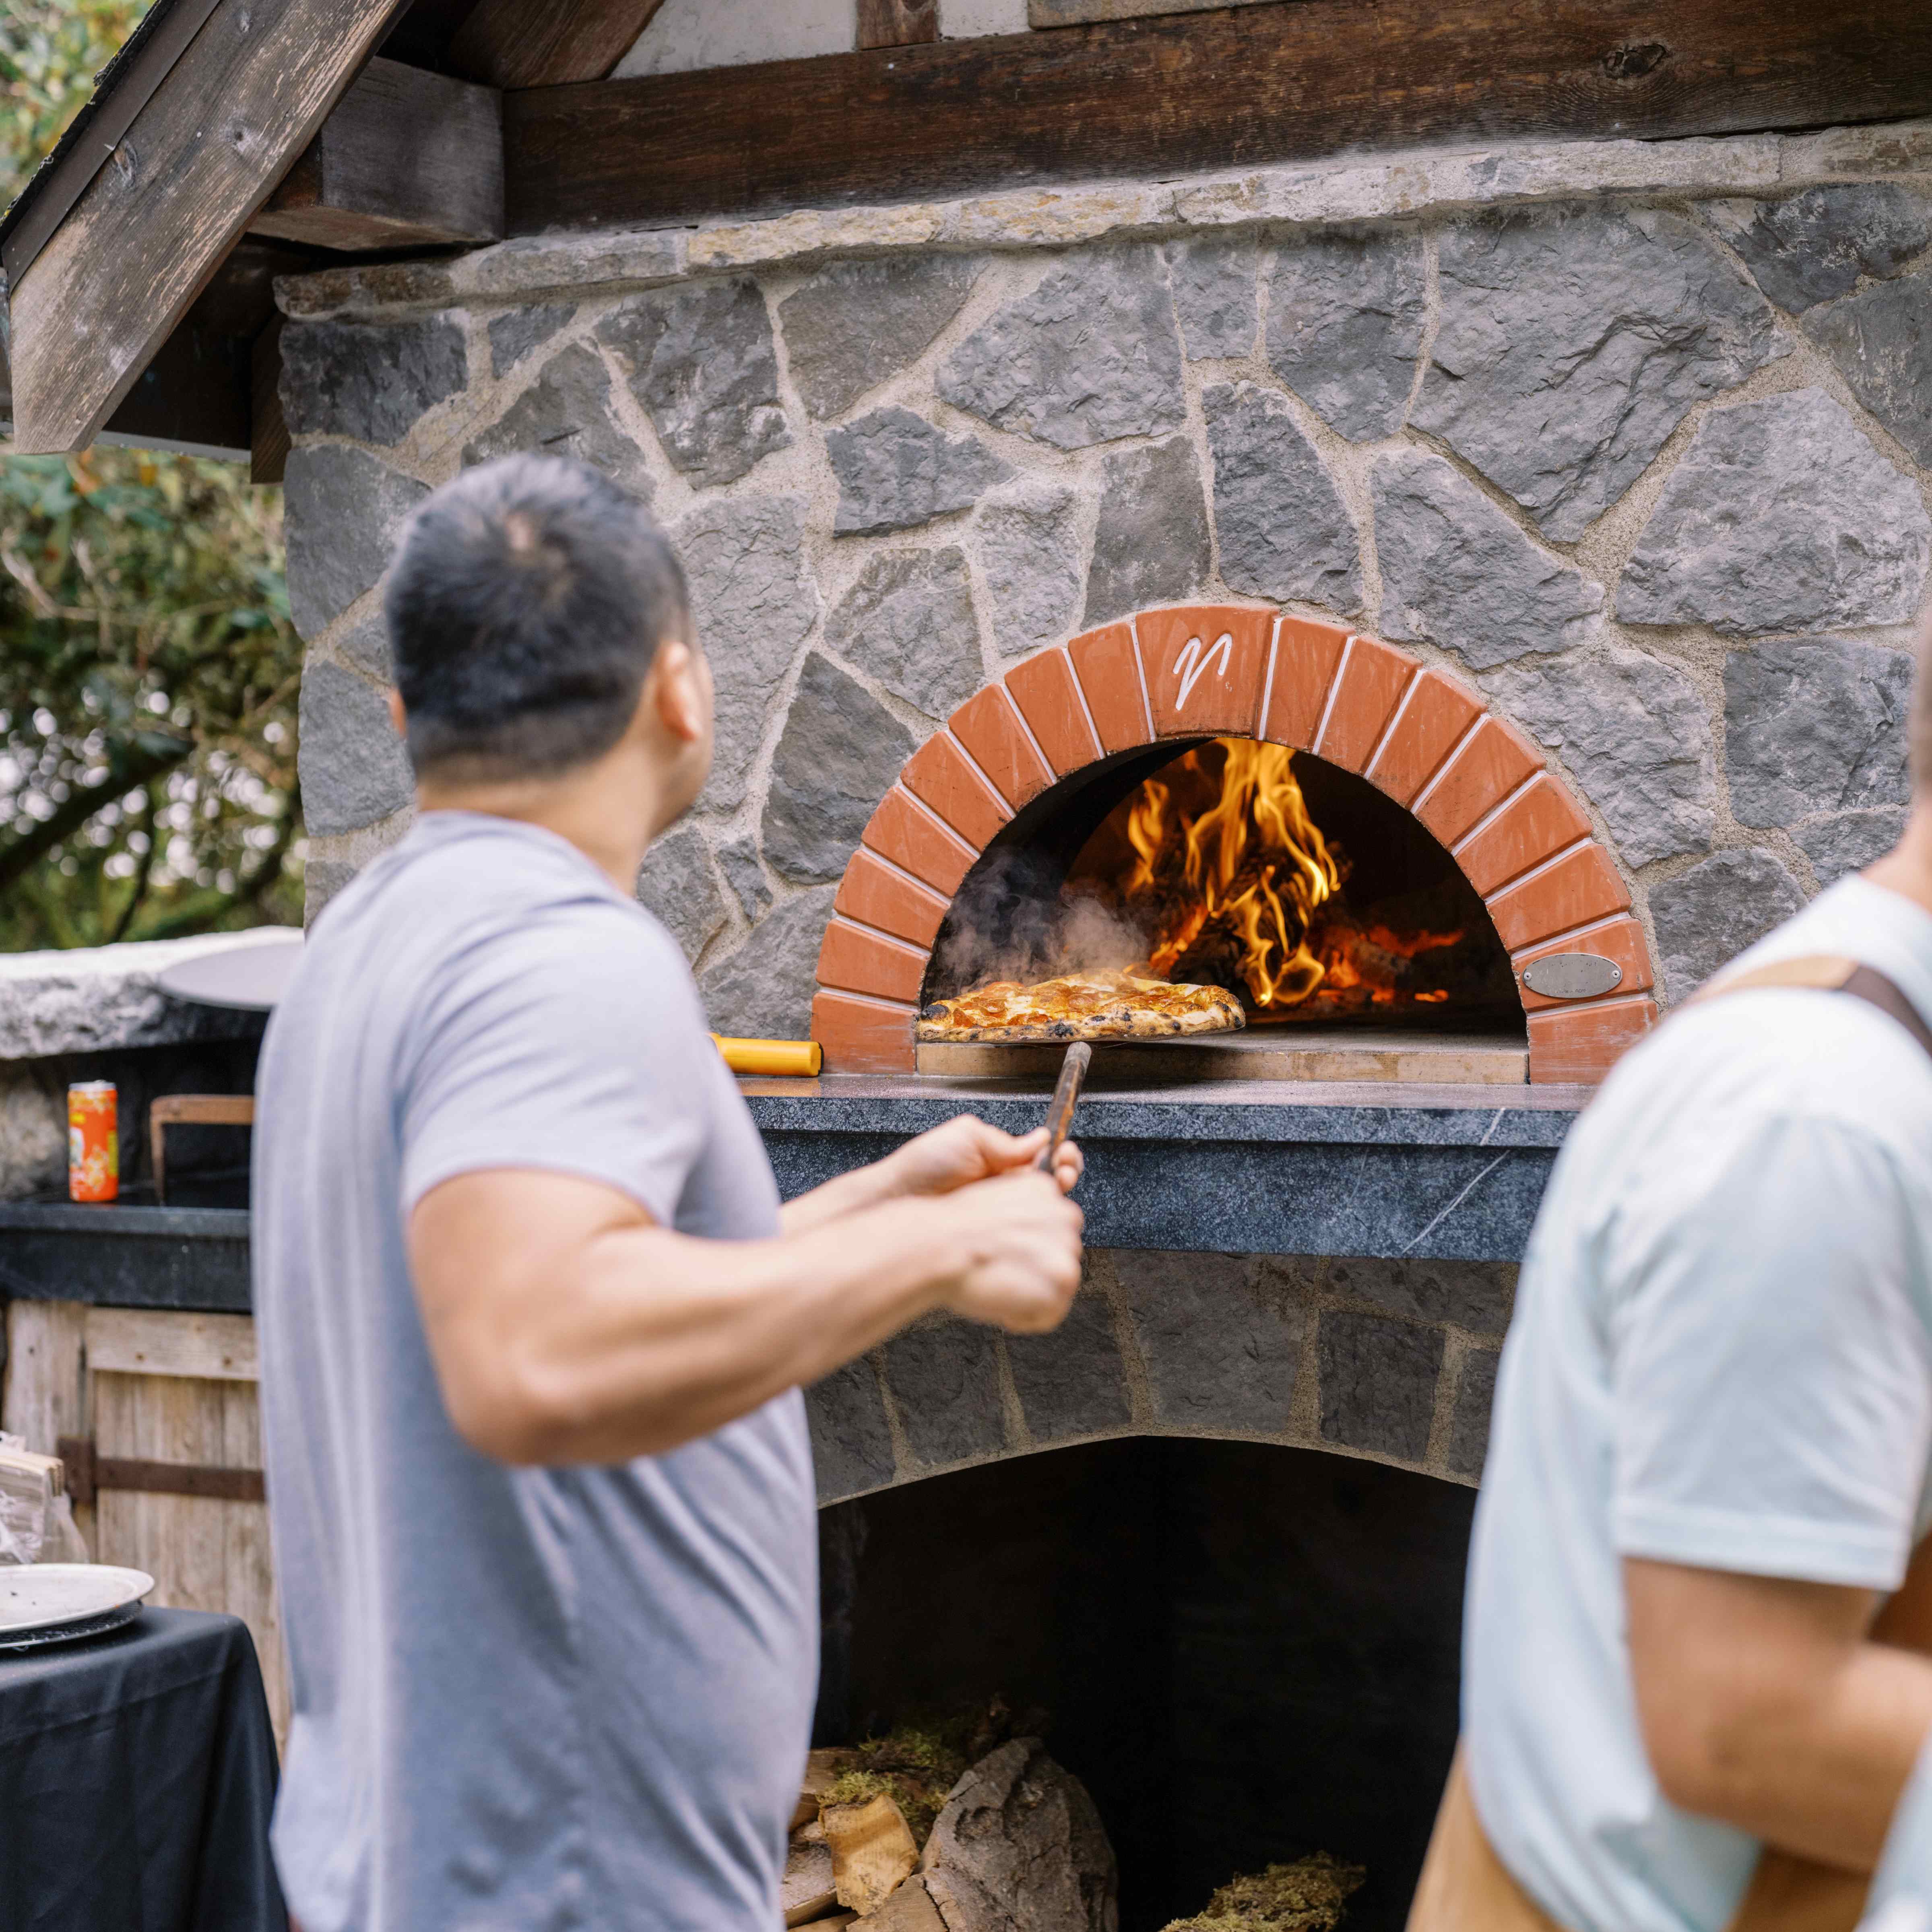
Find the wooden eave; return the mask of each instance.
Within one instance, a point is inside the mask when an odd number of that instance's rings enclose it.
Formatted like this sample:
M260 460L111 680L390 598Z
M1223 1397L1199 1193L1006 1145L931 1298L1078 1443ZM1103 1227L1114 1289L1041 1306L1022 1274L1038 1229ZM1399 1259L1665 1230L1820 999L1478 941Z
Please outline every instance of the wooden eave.
M672 224L810 208L948 197L1038 182L1220 170L1459 140L1669 137L1894 120L1932 113L1932 0L1286 0L626 81L605 79L660 0L159 0L0 227L18 448L77 449L98 436L254 453L258 476L279 474L272 277L315 264L563 230Z

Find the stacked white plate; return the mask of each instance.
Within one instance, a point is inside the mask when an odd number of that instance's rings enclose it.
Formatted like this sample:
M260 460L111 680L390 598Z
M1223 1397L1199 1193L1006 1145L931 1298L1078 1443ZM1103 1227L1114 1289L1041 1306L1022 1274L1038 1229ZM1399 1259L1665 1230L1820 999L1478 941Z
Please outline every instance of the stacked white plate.
M108 1565L58 1563L0 1567L0 1654L15 1653L94 1636L129 1622L140 1611L142 1599L155 1588L152 1576L136 1570Z

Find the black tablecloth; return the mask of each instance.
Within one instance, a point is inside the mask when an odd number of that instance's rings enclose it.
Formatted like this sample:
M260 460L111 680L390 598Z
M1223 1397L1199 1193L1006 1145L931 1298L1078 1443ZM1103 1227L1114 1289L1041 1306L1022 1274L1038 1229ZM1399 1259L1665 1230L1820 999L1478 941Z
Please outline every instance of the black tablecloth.
M271 1862L267 1834L278 1771L275 1745L256 1654L245 1624L232 1616L149 1608L125 1630L88 1642L0 1658L0 1926L8 1932L286 1932L287 1918Z

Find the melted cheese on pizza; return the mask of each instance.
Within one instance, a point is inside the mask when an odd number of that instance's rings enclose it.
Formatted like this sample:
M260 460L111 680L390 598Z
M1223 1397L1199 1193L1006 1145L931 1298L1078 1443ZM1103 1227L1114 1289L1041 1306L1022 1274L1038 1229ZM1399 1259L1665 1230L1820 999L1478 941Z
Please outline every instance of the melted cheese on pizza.
M1153 1038L1239 1029L1245 1024L1244 1012L1236 996L1219 986L1173 983L1110 969L1067 975L1030 984L1000 981L925 1007L916 1028L918 1039L937 1041L974 1040L1056 1040Z

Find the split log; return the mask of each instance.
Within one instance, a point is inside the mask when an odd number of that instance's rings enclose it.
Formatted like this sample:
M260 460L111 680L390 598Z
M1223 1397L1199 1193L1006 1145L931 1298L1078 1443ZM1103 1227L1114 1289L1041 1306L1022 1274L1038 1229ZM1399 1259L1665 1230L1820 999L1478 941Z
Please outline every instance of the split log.
M1032 1932L1116 1932L1118 1920L1116 1862L1097 1810L1084 1786L1049 1756L1038 1738L1014 1739L979 1761L963 1778L934 1824L921 1864L922 1876L948 1932L1005 1932L1015 1925Z
M946 1924L933 1902L924 1880L915 1874L896 1888L878 1910L864 1920L868 1932L948 1932Z
M780 1886L780 1900L786 1927L791 1928L818 1922L837 1907L831 1852L825 1843L794 1843L790 1848Z
M822 1748L810 1750L800 1794L788 1829L793 1832L818 1819L823 1794L856 1760L857 1753L849 1748Z
M864 1916L875 1912L915 1870L920 1858L917 1844L897 1802L882 1794L856 1804L828 1806L821 1813L821 1822L830 1851L838 1902Z

